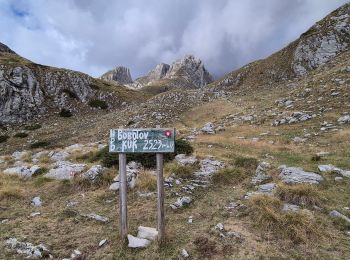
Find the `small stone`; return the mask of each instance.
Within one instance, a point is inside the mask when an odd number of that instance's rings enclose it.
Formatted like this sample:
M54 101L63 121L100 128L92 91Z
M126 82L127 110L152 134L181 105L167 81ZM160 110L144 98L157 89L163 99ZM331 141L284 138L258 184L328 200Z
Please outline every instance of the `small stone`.
M42 201L40 197L38 195L36 198L35 196L32 200L32 205L33 205L37 207L41 207L42 205Z
M31 213L30 216L30 217L34 217L39 215L42 213L38 212L33 212L35 213Z
M191 215L188 220L188 223L191 223L189 224L193 223L193 217Z
M138 232L137 237L140 238L151 240L155 240L158 236L158 232L155 228L140 226L138 228Z
M300 209L301 208L297 205L285 203L283 206L282 211L291 212L298 212Z
M99 242L99 247L101 247L107 244L107 239L104 239Z
M335 179L334 180L338 182L343 180L343 177L335 177Z
M335 210L334 210L330 212L329 215L334 218L339 218L344 220L349 223L350 223L350 219L346 216Z
M215 134L215 128L213 124L214 123L209 122L205 124L203 128L201 128L201 131L206 134Z
M106 217L104 217L94 213L90 213L88 214L81 214L81 216L91 219L101 222L106 223L110 220Z
M224 225L222 223L218 223L215 227L216 230L223 231L224 229Z
M150 241L146 239L135 237L129 234L127 235L128 241L128 247L133 248L145 248L149 246L151 242L152 241Z
M189 256L188 252L184 249L183 248L180 252L181 256L185 258L188 258Z

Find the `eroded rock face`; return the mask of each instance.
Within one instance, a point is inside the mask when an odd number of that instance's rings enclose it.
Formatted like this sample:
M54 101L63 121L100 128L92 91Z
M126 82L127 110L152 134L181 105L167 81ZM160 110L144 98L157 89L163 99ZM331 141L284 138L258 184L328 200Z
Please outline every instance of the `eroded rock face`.
M164 78L172 78L181 77L192 83L194 85L199 88L201 88L205 86L213 81L213 79L209 72L205 69L203 62L199 59L191 55L186 55L186 56L176 61L172 64Z
M341 52L345 51L348 47L350 43L350 4L346 4L337 10L334 15L328 17L317 23L306 32L301 38L294 52L294 58L292 67L294 72L297 76L301 76L307 73L307 71L314 69L324 64Z
M120 66L119 66L114 69L107 72L101 76L101 79L112 81L116 81L121 84L128 84L133 83L133 81L131 77L130 71L128 68Z
M70 108L75 101L79 101L86 104L97 92L91 88L92 78L85 74L67 70L46 70L39 66L35 67L29 67L26 65L14 66L10 63L5 65L0 65L0 122L7 123L17 123L25 121L45 112L50 107L59 108ZM46 102L49 98L51 102Z

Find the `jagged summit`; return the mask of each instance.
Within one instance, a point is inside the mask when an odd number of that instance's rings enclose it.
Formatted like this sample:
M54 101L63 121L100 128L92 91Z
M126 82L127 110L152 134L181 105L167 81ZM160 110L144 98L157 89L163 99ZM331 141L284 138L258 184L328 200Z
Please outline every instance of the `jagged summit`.
M100 78L104 80L112 81L116 81L121 84L129 84L133 83L133 81L131 77L130 70L127 68L122 66L118 66L118 67L103 74Z
M139 89L146 86L161 85L165 84L170 87L177 85L180 87L195 88L202 88L213 81L212 77L205 67L202 61L192 55L187 55L177 60L170 65L163 63L159 64L145 76L140 77L133 82L131 79L129 70L123 67L119 67L106 73L101 76L101 79L116 81L129 87L135 89Z
M11 50L8 46L0 42L0 53L9 53L16 54L15 52Z
M210 74L206 69L203 63L200 59L196 58L192 55L187 55L182 58L175 61L171 66L165 77L166 78L170 78L182 77L184 78L196 86L200 88L212 82L214 80Z

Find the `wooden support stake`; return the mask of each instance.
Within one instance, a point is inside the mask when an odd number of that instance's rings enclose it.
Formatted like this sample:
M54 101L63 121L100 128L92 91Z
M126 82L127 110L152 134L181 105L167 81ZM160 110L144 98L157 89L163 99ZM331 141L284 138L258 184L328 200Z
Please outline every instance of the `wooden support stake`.
M158 240L161 244L164 240L165 236L165 218L164 197L164 188L163 167L163 154L159 153L156 154L157 174L157 191L158 195L157 208L158 231Z
M126 154L124 153L119 153L119 199L120 217L120 221L119 225L120 229L120 235L123 241L127 238L128 230L127 209L127 186L126 165Z

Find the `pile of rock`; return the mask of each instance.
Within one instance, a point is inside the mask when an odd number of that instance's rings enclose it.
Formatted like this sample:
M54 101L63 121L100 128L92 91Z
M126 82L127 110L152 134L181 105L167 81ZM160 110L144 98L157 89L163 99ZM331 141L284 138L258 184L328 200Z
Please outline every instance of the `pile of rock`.
M309 120L316 117L316 114L311 115L307 113L301 112L295 112L290 115L291 116L283 117L285 118L275 120L272 124L272 126L277 126L285 124L291 124L304 121Z
M136 237L129 234L128 235L128 247L133 248L143 248L148 247L151 243L151 241L155 240L158 236L158 232L155 228L139 226L138 229L138 233Z

